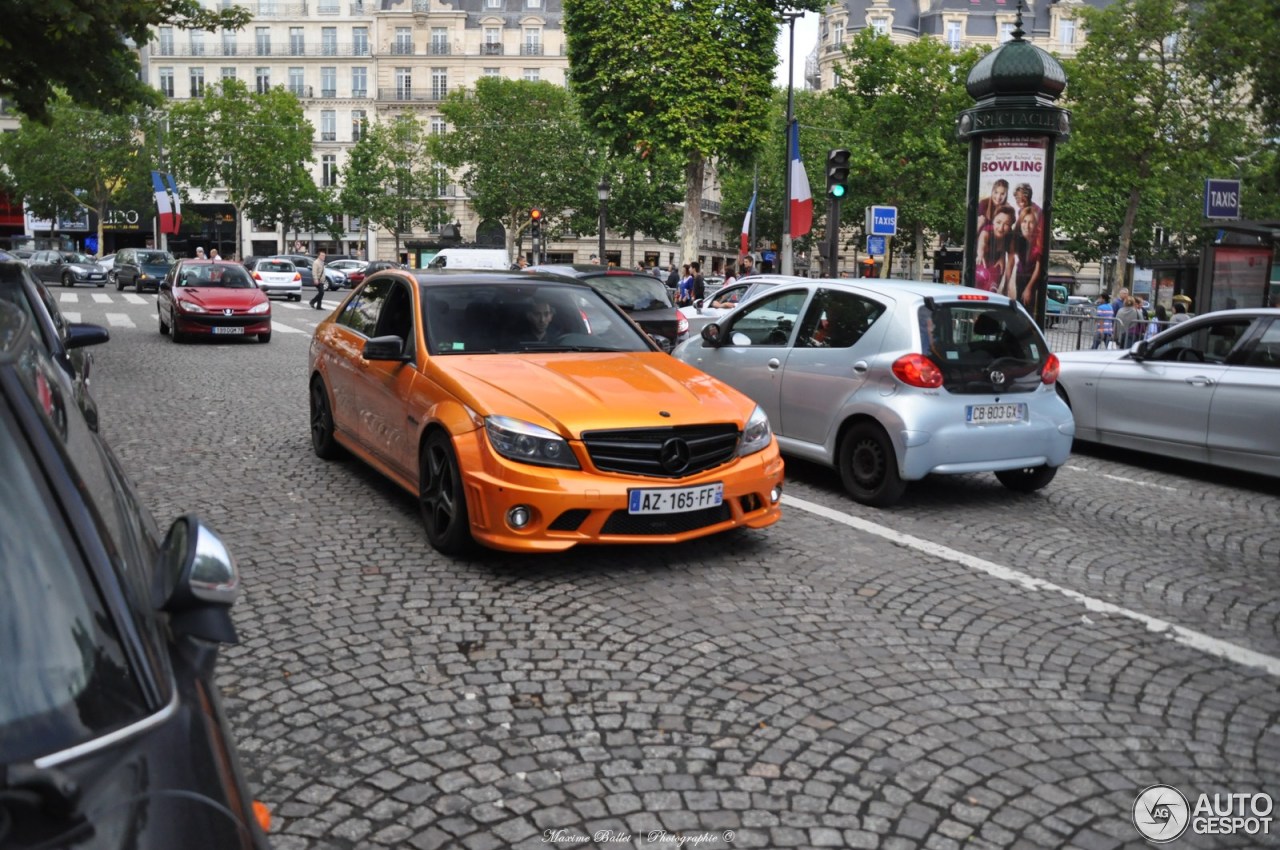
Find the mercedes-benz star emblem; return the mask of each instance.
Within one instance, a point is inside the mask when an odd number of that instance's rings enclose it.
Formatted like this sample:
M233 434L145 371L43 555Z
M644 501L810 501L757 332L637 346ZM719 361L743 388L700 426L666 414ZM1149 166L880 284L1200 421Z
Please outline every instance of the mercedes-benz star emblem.
M999 385L1003 385L1006 381L1006 376L1002 371L994 370L989 375L992 384Z
M662 444L659 455L659 463L665 471L673 475L681 473L688 468L691 457L689 446L685 440L673 437L667 440Z

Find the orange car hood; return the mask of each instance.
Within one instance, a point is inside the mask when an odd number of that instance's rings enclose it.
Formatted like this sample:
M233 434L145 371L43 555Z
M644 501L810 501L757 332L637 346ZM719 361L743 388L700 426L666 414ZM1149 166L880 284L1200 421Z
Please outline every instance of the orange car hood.
M564 436L576 437L586 430L617 428L655 427L732 421L742 427L756 405L749 399L716 379L663 353L567 353L509 356L498 355L437 357L434 361L443 380L454 384L454 391L481 413L511 416L555 429Z

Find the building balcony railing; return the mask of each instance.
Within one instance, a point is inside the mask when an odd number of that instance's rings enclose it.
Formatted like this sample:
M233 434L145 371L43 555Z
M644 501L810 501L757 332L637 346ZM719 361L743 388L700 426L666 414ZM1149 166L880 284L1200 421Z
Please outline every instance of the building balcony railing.
M430 46L430 55L451 55L450 43L433 42Z
M413 12L417 14L423 14L429 12L429 7L430 5L429 0L414 0L413 5Z
M341 8L341 4L335 0L321 0L317 4L316 10L318 15L336 15L340 14Z
M530 43L521 44L520 55L525 56L540 56L544 54L543 45Z
M480 44L480 55L500 56L503 55L503 44L496 42L489 42Z
M414 45L411 43L396 43L391 46L391 55L414 55Z
M250 10L255 18L284 17L306 17L308 13L308 4L304 2L275 2L271 0L259 0L259 2L252 2L245 4Z
M353 88L351 96L354 98L364 98L368 96L368 90L364 88Z
M289 92L300 98L312 98L314 89L312 85L290 85L286 87Z
M321 98L335 98L337 94L336 88L322 88L320 94Z
M336 131L330 131L320 133L322 142L332 142L336 141Z
M378 100L390 102L438 102L443 100L448 93L447 89L435 87L427 88L396 87L378 88Z

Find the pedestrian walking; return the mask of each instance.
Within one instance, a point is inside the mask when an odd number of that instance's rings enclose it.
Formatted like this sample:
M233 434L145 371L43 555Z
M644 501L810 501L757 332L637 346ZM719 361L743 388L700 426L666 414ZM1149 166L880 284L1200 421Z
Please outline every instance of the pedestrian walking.
M1097 320L1094 339L1092 347L1094 349L1114 347L1114 312L1108 297L1104 294L1098 298L1095 315Z
M692 261L689 265L693 277L692 290L692 297L695 302L700 302L705 296L705 279L700 270L700 261Z
M324 275L325 261L326 253L321 249L312 265L313 281L316 289L316 293L309 303L315 309L323 309L323 299L325 288L325 280Z

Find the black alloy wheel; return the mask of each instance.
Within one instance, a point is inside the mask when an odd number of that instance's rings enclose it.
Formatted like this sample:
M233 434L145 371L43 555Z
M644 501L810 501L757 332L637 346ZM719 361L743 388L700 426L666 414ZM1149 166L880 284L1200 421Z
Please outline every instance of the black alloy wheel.
M318 376L311 382L310 395L310 421L313 450L318 457L327 460L337 459L343 454L341 446L337 442L334 435L335 426L326 388L322 379Z
M997 471L995 474L1000 483L1010 490L1022 493L1028 493L1036 491L1048 485L1056 476L1057 468L1044 465L1036 467Z
M69 272L65 272L61 278L61 282L64 287L74 287L74 276Z
M162 312L157 308L157 314L159 329L159 333L163 336L169 335L170 331L169 325L165 321Z
M894 448L888 436L878 424L863 422L852 427L845 436L839 449L839 469L845 488L856 501L873 507L886 507L898 502L907 487L899 474Z
M466 552L473 544L469 526L469 517L458 463L448 433L437 431L429 436L423 445L420 457L419 488L419 503L428 540L434 548L446 555L457 555Z

